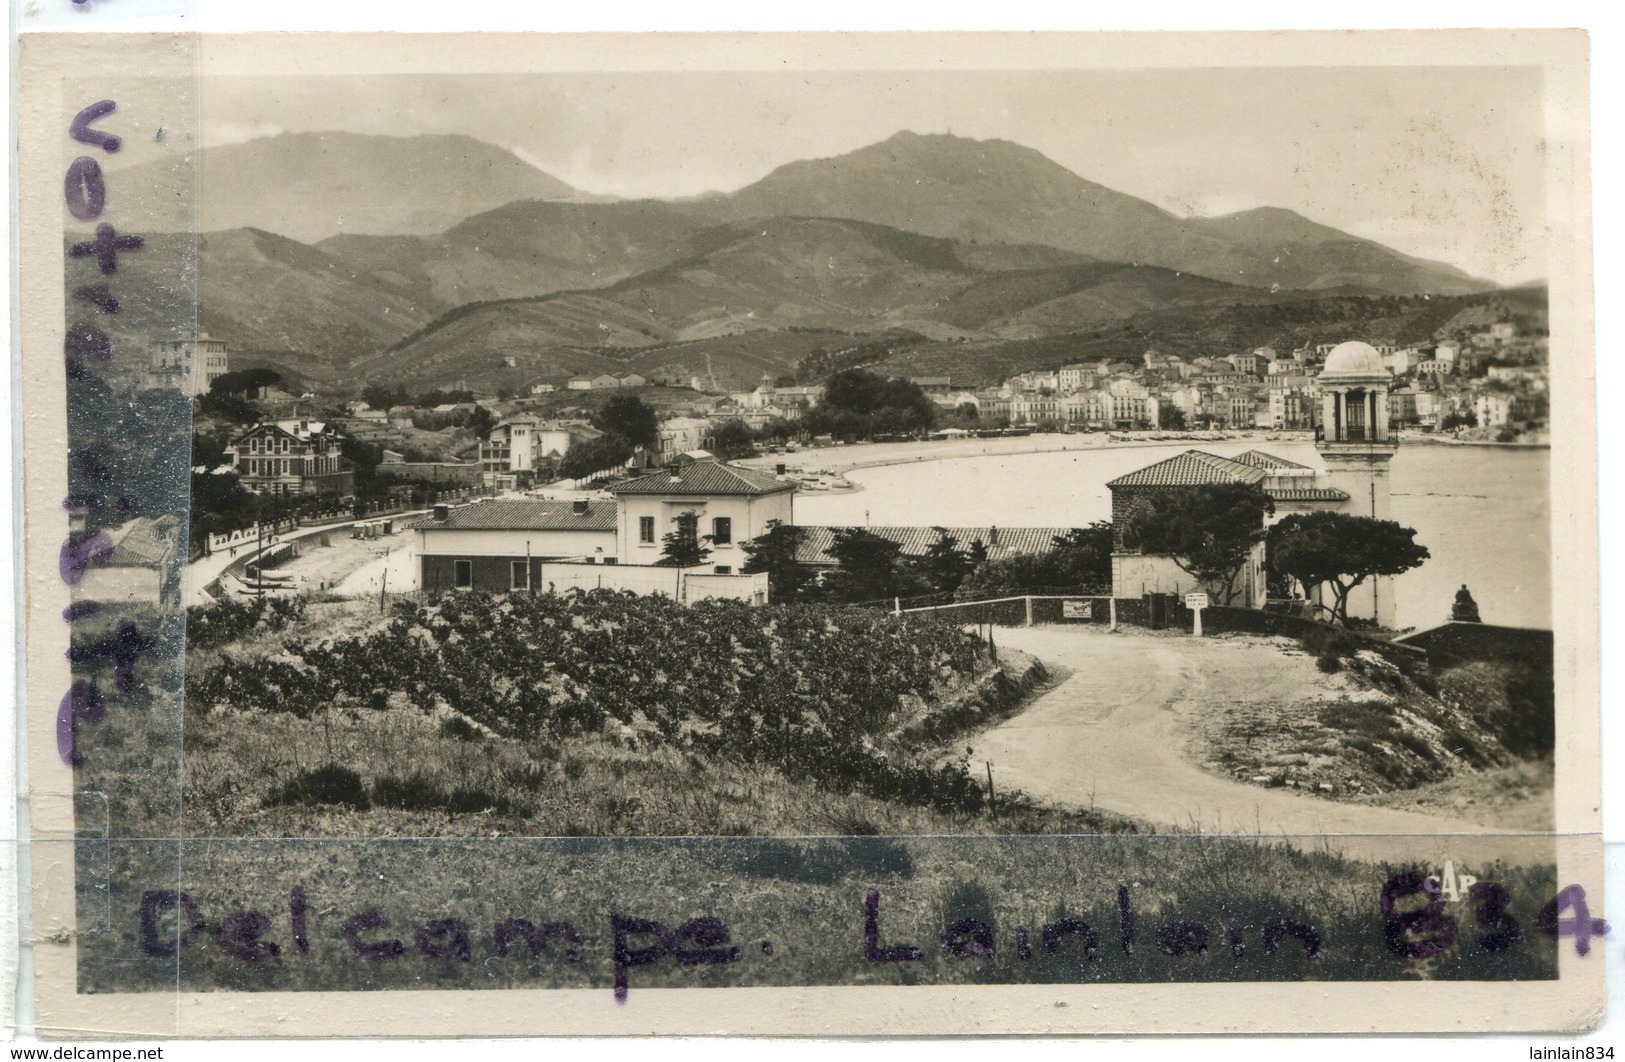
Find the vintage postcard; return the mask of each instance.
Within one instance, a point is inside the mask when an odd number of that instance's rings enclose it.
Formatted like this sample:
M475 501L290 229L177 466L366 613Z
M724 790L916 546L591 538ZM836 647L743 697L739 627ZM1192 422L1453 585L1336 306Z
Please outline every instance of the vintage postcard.
M1575 31L1286 34L136 35L25 33L20 43L21 359L33 994L42 1036L858 1035L1581 1031L1602 1013L1602 907L1587 39Z

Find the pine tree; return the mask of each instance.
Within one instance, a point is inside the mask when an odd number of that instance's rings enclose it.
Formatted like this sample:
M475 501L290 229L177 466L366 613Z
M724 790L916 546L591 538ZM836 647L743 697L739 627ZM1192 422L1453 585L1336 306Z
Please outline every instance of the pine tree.
M677 529L664 535L660 560L655 563L660 566L679 567L691 567L704 564L712 551L707 544L711 536L698 536L698 514L691 510L680 514L673 519Z

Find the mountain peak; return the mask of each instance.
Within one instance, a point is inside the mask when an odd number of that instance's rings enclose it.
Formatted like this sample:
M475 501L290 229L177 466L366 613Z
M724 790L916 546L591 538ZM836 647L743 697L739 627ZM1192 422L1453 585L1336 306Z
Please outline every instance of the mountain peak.
M1486 285L1446 266L1409 258L1281 207L1262 207L1214 218L1182 218L1148 202L1089 181L1031 147L1000 139L979 140L947 133L904 131L839 156L787 163L753 184L707 206L706 215L721 221L783 215L839 217L872 222L925 235L978 243L1042 244L1101 260L1150 264L1256 287L1305 288L1350 285L1392 292L1433 291L1444 293L1482 290Z
M922 133L903 129L887 138L836 158L859 156L869 152L947 160L975 161L1002 158L1061 171L1076 180L1083 180L1037 150L1015 142L998 138L980 139L943 132Z
M1314 221L1291 209L1272 206L1262 206L1227 214L1193 219L1196 223L1219 229L1232 238L1242 238L1250 241L1263 240L1288 241L1298 243L1348 242L1358 239L1349 234Z
M440 233L468 217L518 199L570 199L580 193L504 148L458 133L395 136L334 131L284 133L202 149L196 157L200 179L211 188L230 189L229 194L203 196L195 221L163 192L174 184L167 160L133 168L120 187L154 190L147 200L127 203L148 231L218 230L253 227L307 243L340 234L421 235Z

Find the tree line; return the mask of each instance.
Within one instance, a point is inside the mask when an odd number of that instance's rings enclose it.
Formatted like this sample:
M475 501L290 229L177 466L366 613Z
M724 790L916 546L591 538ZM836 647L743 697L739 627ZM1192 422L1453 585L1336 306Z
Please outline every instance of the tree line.
M1054 537L1050 549L1038 554L991 559L987 544L979 539L966 543L939 527L934 541L919 556L906 556L898 542L862 527L837 528L825 553L832 565L823 571L803 559L807 529L773 520L764 534L741 545L747 557L741 572L768 574L770 597L775 602L862 602L933 595L958 595L977 598L1049 590L1097 592L1111 583L1111 524L1097 523ZM674 529L664 536L660 564L685 567L704 564L712 553L710 536L698 535L698 515L690 510L674 517Z
M1415 542L1415 530L1390 521L1329 510L1290 514L1272 526L1265 523L1276 507L1267 491L1252 484L1218 484L1152 493L1123 528L1123 545L1147 554L1166 556L1217 598L1216 604L1230 605L1243 590L1237 581L1258 546L1265 546L1265 562L1275 593L1284 596L1297 590L1309 601L1322 586L1330 592L1332 604L1322 606L1333 622L1349 627L1349 594L1357 587L1379 576L1396 576L1419 566L1430 557L1427 547Z
M1275 503L1266 490L1251 484L1222 484L1162 491L1151 495L1122 528L1123 548L1166 557L1214 596L1216 605L1232 605L1242 594L1241 575L1261 545L1273 596L1313 599L1318 588L1325 588L1332 603L1320 605L1334 623L1350 627L1349 600L1352 590L1378 576L1396 576L1421 565L1430 555L1411 529L1390 521L1332 511L1291 514L1272 526L1266 523ZM832 564L827 569L803 556L807 529L771 520L764 535L741 545L747 557L742 573L767 573L772 601L864 602L945 594L963 601L1032 593L1110 593L1115 530L1111 522L1096 522L1054 537L1048 550L993 559L981 539L965 543L940 527L932 544L918 556L906 556L898 542L862 527L837 528L826 554ZM697 513L678 513L663 541L660 565L690 567L705 564L712 553L710 536L700 535Z

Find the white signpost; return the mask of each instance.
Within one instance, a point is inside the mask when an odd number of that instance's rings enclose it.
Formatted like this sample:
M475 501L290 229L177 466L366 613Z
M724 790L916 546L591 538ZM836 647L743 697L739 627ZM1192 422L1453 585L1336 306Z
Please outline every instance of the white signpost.
M1194 615L1193 635L1199 637L1203 635L1202 620L1202 612L1209 604L1209 596L1204 592L1188 593L1184 599L1186 607L1192 611Z

